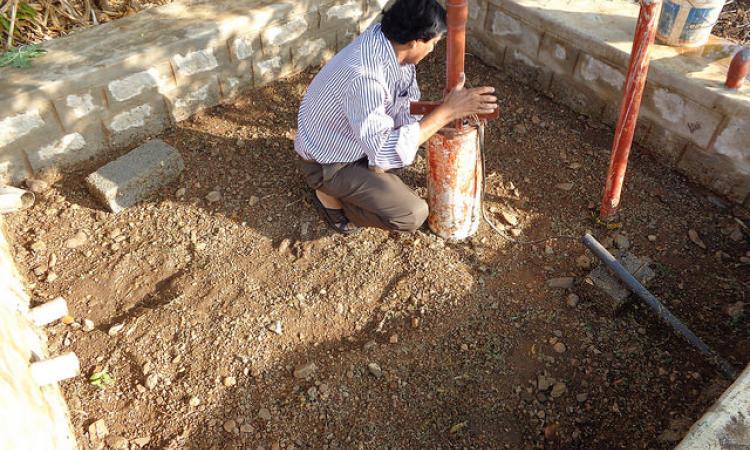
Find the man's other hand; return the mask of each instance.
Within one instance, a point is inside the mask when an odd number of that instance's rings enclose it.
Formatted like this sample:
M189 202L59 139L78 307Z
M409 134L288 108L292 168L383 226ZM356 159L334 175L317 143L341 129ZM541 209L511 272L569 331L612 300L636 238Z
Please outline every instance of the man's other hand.
M488 114L494 112L497 108L497 97L492 95L495 91L495 87L487 86L465 89L464 87L466 78L464 73L461 73L457 86L450 92L445 97L443 104L450 113L453 120L459 119L476 114Z

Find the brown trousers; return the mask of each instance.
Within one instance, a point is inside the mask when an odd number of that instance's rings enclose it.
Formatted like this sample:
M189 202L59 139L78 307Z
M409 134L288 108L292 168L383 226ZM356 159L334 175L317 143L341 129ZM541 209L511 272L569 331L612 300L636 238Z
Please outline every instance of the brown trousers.
M311 161L300 160L300 167L306 182L310 187L336 198L342 203L344 212L348 220L360 227L375 227L388 230L412 232L418 229L426 220L428 213L427 203L419 197L397 176L388 172L382 173L369 170L366 158L351 163L321 164Z

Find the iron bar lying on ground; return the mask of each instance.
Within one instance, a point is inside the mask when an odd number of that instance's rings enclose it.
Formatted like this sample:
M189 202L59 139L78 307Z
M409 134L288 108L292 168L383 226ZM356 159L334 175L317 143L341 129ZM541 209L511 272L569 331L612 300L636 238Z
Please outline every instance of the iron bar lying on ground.
M651 48L655 38L662 0L641 0L641 7L636 26L630 60L623 93L623 97L613 143L611 159L604 192L600 209L600 218L604 220L614 214L619 206L622 187L634 134L650 61Z
M583 244L596 256L627 286L629 290L637 295L665 322L688 341L695 348L708 357L710 361L717 365L725 376L731 380L736 377L736 371L730 364L711 349L676 317L630 273L591 235L585 234L582 240Z

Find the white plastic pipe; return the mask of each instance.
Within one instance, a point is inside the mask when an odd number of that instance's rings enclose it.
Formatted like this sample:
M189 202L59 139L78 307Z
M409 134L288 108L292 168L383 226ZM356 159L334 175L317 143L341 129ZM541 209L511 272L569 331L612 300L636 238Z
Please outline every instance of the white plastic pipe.
M68 353L50 359L32 363L30 367L32 377L37 384L41 386L52 384L74 377L80 374L80 361L74 353Z
M10 213L27 208L33 205L35 198L34 194L32 192L22 189L10 186L0 186L0 213Z
M31 318L34 324L38 326L43 326L53 322L67 315L69 311L66 300L62 297L58 297L48 302L33 308L30 311Z

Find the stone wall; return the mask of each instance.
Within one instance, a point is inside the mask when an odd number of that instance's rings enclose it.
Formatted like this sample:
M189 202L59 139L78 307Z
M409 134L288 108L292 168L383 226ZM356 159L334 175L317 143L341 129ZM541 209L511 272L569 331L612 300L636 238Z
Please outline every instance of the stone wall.
M387 0L287 0L283 1L239 0L193 3L185 1L147 10L137 15L102 25L45 44L46 55L34 61L30 69L1 68L0 76L0 183L17 183L46 167L71 165L110 149L135 147L145 139L207 107L231 100L242 90L259 86L319 64L345 45L378 17Z
M469 49L488 64L503 68L520 81L527 83L577 111L614 126L617 120L639 6L627 0L596 1L592 0L475 0L470 2ZM644 93L635 140L663 163L736 203L750 207L750 91L749 82L737 92L723 89L729 59L739 48L728 42L713 37L708 46L692 52L660 45L654 47L648 80Z
M12 257L11 248L5 237L2 219L0 215L0 437L0 449L48 449L52 450L75 449L76 445L66 406L57 384L39 386L32 378L30 364L47 356L45 335L28 318L29 299Z

